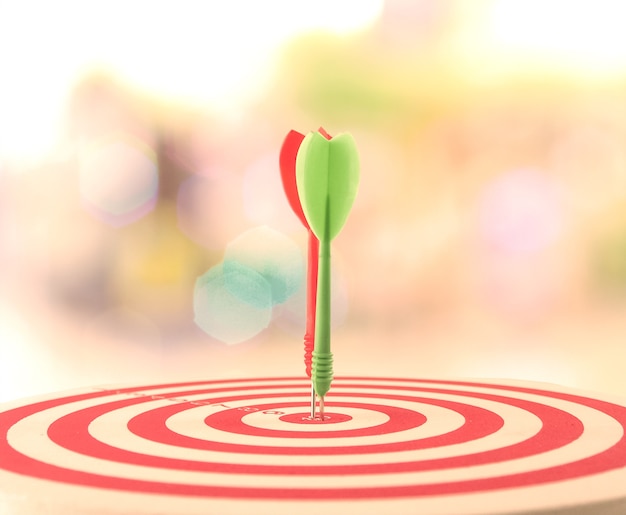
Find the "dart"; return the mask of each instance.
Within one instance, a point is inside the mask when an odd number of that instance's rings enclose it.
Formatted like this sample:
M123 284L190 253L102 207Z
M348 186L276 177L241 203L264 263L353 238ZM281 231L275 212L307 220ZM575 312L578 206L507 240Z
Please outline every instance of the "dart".
M319 258L315 316L314 349L312 354L311 377L313 388L319 399L320 417L324 420L324 397L330 388L333 377L333 360L330 343L330 307L331 287L330 266L331 254L330 250L331 242L343 228L354 201L358 187L359 177L359 161L355 141L349 133L343 133L329 140L318 132L311 132L301 142L296 159L296 174L297 190L303 212L311 230L319 241Z
M311 378L311 366L314 343L316 299L318 267L319 241L310 228L302 208L298 192L296 178L296 157L301 144L305 136L297 131L291 130L286 137L281 148L279 159L279 165L283 187L288 201L291 208L308 231L308 244L307 277L306 326L304 338L304 359L307 377ZM315 391L312 382L311 393L311 418L315 418ZM332 138L321 126L318 132L328 139Z

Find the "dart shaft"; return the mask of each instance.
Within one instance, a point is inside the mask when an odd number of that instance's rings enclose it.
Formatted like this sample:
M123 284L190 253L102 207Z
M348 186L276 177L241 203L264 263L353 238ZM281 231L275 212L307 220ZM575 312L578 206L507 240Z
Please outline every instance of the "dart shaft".
M317 395L321 397L325 396L329 389L333 378L332 354L330 348L330 327L331 323L330 300L331 295L330 258L330 241L325 238L319 241L319 255L315 326L315 342L312 357L312 381Z
M316 313L316 302L318 274L319 248L319 241L313 232L309 229L308 252L307 279L307 293L306 330L304 338L304 359L307 377L311 377L312 355L314 348L314 344Z

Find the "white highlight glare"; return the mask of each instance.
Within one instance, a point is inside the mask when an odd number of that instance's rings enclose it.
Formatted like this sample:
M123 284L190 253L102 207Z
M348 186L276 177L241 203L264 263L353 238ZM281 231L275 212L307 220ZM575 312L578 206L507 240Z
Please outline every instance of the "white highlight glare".
M597 72L621 71L626 63L626 32L623 27L626 16L626 3L621 0L552 0L548 1L530 0L525 1L513 0L496 0L493 5L490 15L488 30L496 47L505 52L514 52L531 57Z
M51 151L59 137L60 121L70 88L90 69L105 68L146 91L195 103L206 103L221 111L231 109L260 91L272 70L272 60L278 48L299 33L311 30L326 30L346 34L372 24L382 11L384 0L320 0L306 9L301 3L288 0L230 0L226 2L195 0L154 2L149 0L84 2L76 0L59 0L55 2L3 2L0 11L2 26L0 33L0 156L34 159Z

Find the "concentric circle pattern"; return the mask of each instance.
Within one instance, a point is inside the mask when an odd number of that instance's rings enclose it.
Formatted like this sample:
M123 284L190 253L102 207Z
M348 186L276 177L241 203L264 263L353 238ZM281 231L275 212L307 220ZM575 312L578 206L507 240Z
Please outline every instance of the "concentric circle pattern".
M349 377L336 379L327 400L328 420L314 422L308 417L309 382L299 378L248 379L92 389L0 407L0 502L12 506L38 497L58 500L59 507L89 510L89 506L106 506L109 513L300 513L343 513L352 506L361 513L384 513L457 514L551 513L558 509L589 509L594 515L626 504L626 407L621 403L564 389L535 384Z

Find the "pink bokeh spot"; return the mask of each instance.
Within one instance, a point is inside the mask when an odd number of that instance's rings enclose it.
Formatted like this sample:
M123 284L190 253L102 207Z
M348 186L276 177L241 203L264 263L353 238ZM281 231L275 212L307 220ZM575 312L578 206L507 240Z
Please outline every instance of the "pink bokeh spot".
M562 195L559 185L548 176L534 169L518 169L503 174L487 185L479 201L479 229L481 238L491 251L509 255L528 255L537 253L554 243L563 233L565 222Z

